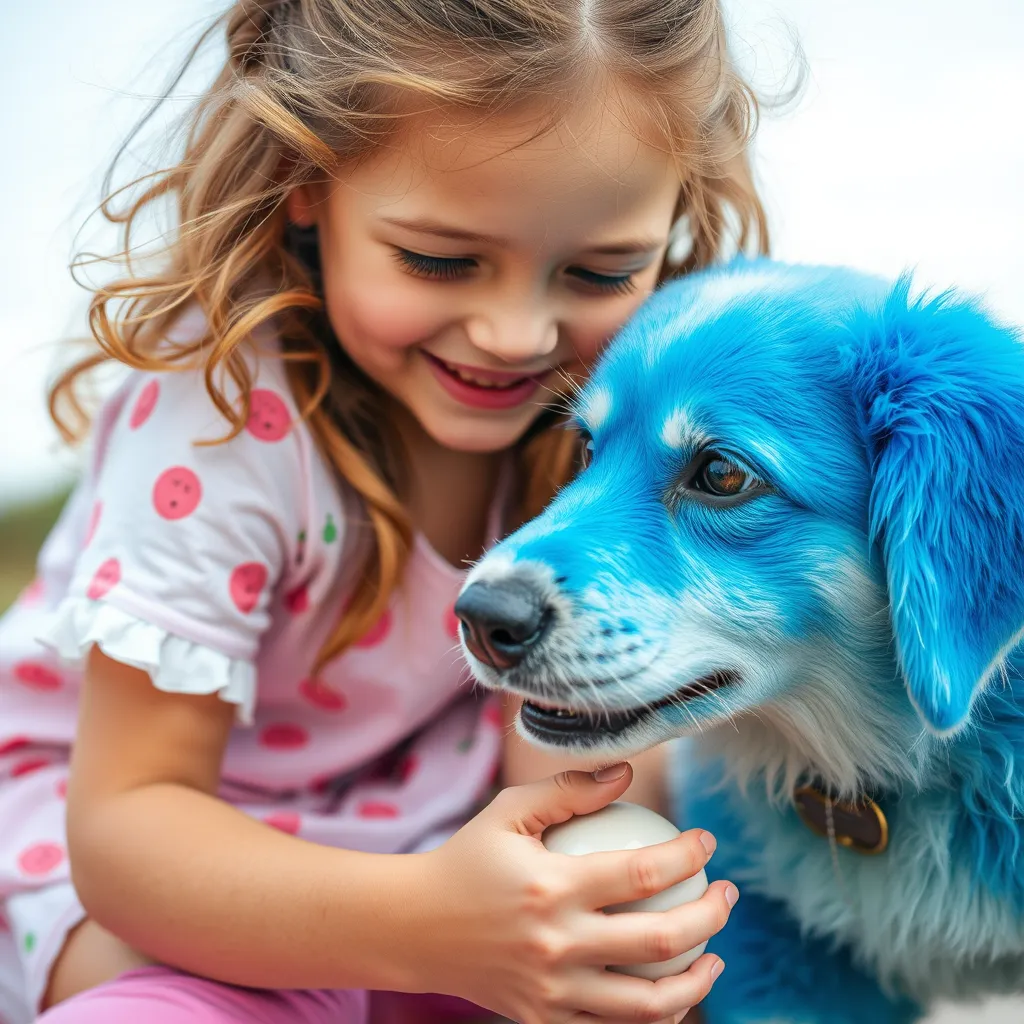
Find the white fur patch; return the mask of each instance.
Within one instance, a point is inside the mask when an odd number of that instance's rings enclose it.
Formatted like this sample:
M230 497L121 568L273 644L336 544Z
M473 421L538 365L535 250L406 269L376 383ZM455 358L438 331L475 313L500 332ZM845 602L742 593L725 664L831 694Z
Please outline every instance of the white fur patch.
M818 553L818 562L813 572L809 574L812 585L839 614L851 621L870 621L885 613L888 598L884 592L853 557L826 549Z
M506 578L512 574L516 564L514 557L504 551L499 550L485 555L470 571L462 588L464 590L474 583L482 581L493 583Z
M579 411L580 417L589 430L596 431L606 420L612 408L612 398L610 392L605 388L594 388L587 393L583 407Z
M707 442L708 438L704 432L694 424L686 408L679 408L667 417L662 426L660 438L666 446L673 450L680 450L686 448L696 448Z

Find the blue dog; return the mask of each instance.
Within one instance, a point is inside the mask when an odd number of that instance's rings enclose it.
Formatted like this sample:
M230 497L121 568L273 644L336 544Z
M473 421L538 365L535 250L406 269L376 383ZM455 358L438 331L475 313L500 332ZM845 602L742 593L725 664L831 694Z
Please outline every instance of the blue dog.
M590 464L542 514L497 547L474 568L458 604L469 660L479 681L526 697L518 726L527 738L551 750L612 759L684 735L680 819L715 831L720 847L709 868L740 883L744 896L713 947L729 965L730 982L717 986L705 1003L708 1024L899 1024L919 1019L936 997L960 999L1024 989L1024 551L1024 348L1017 334L956 294L912 298L906 278L893 285L851 272L756 261L667 285L625 326L577 400L575 413Z

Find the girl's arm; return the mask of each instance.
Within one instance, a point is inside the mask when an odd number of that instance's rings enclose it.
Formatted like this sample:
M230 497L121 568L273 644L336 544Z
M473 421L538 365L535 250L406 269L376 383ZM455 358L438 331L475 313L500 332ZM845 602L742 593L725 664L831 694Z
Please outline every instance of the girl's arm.
M592 770L600 765L590 760L574 760L566 756L558 757L532 746L516 733L514 722L522 702L519 698L509 696L504 698L503 715L505 726L505 738L502 754L502 783L506 786L517 786L551 776L568 769ZM664 816L669 814L666 783L667 761L663 747L656 747L630 759L633 770L633 780L623 799L646 806Z
M375 855L332 849L299 840L257 822L216 797L220 767L235 709L217 696L171 695L157 690L145 674L94 652L86 672L68 796L68 835L74 884L90 917L139 951L162 962L231 983L264 987L409 988L395 953L396 938L416 914L419 891L413 857Z
M594 1019L657 1021L674 1016L703 999L716 977L718 958L706 953L686 973L654 982L605 972L602 965L672 958L720 930L736 897L728 883L716 881L699 900L664 912L606 915L601 907L651 896L703 868L715 844L697 829L671 841L638 850L573 857L546 852L538 837L549 825L596 810L623 794L631 779L627 765L596 775L574 772L505 791L447 842L426 854L377 856L316 845L271 829L232 808L214 795L234 711L215 697L171 695L155 690L146 675L93 652L87 669L69 787L68 832L74 884L90 917L124 942L159 961L217 980L260 988L345 988L432 991L460 995L515 1020L567 1020L582 1012Z

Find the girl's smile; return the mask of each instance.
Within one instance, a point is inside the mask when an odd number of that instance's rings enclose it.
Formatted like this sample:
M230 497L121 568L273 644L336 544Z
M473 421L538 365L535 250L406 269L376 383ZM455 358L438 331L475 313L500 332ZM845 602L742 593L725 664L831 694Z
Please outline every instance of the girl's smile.
M421 353L435 373L442 386L450 396L468 406L481 409L510 409L520 405L532 398L550 371L544 370L528 375L512 372L501 372L448 362L433 355L425 349L420 349Z

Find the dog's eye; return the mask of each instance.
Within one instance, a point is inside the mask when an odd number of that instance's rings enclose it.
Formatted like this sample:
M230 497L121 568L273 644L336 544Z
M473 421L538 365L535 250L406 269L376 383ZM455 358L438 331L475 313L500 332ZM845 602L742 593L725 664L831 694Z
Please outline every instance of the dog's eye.
M585 470L590 464L594 448L594 444L593 440L589 435L581 433L578 446L577 462L580 471Z
M678 512L685 503L694 503L708 507L727 509L744 503L765 494L773 493L773 487L721 452L711 449L705 449L696 454L666 493L663 500L673 512Z
M760 481L735 463L713 454L698 470L693 481L695 487L706 493L722 497L733 497L744 493L760 485Z

